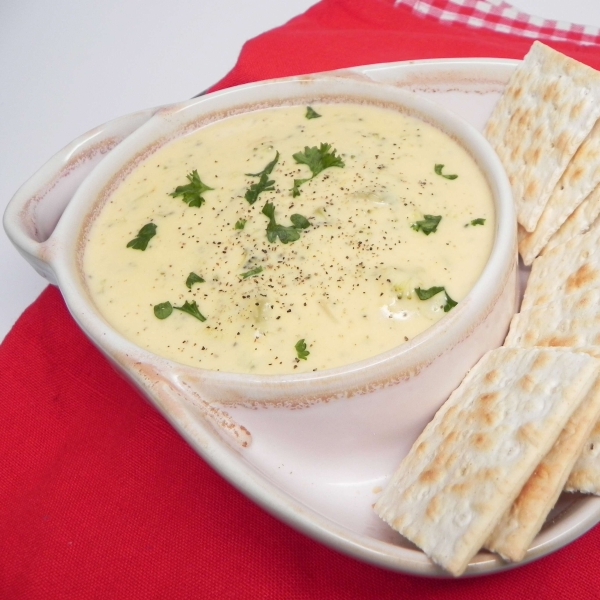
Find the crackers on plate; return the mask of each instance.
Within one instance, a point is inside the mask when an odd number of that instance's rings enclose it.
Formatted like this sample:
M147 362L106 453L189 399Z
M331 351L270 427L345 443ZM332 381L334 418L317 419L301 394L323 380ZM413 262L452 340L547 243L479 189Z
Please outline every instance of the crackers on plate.
M509 561L521 561L561 493L568 490L600 495L600 123L600 73L536 42L515 71L488 122L484 132L501 159L511 182L519 226L519 251L525 264L532 265L520 312L513 317L504 346L488 353L477 363L423 431L386 486L374 507L378 515L454 576L463 573L470 560L483 546Z
M599 72L536 41L509 81L504 93L495 107L485 127L484 134L499 156L507 173L512 188L520 230L519 249L525 263L529 265L569 216L593 190L600 180L600 125L596 124L600 116L600 76Z

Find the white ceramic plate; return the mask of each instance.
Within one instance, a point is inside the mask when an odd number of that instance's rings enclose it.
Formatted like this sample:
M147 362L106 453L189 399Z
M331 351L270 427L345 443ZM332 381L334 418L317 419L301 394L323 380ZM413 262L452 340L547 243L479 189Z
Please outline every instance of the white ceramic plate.
M178 395L155 402L156 406L196 451L236 487L283 521L341 552L389 569L426 576L448 576L420 551L381 521L371 510L378 494L415 439L385 438L374 426L371 431L363 431L378 419L365 419L361 436L370 435L375 441L367 450L353 443L355 432L342 430L325 432L347 450L322 454L311 448L311 411L317 410L319 418L341 408L334 402L283 412L273 408L224 407L230 418L252 432L252 443L246 447L230 443ZM517 61L494 59L447 59L374 65L336 72L340 76L366 78L407 88L445 106L481 130ZM60 177L46 181L44 173L25 185L20 194L33 196L38 189L43 188L54 213L42 220L52 229L66 200L104 154L147 120L154 111L148 110L110 122L82 136L49 162L48 172L58 173ZM527 554L524 563L542 556L565 545L585 532L600 520L600 498L564 494ZM466 572L466 576L502 571L511 567L490 554L482 552L473 559ZM306 446L298 451L297 439L290 441L282 432L282 419L286 420L284 430L306 431ZM33 265L52 282L53 276L43 261L32 260ZM359 410L360 401L355 398L343 399L345 411ZM23 242L20 250L34 255L35 242ZM43 239L50 232L38 232Z

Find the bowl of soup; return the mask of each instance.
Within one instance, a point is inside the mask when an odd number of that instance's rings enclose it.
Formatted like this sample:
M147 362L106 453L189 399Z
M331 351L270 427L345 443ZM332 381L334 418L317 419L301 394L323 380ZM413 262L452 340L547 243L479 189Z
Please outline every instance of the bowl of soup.
M340 77L310 76L249 84L175 105L130 115L87 134L51 160L17 193L5 215L5 228L16 246L37 270L59 286L71 314L89 338L210 463L234 484L277 515L330 543L337 536L315 519L301 517L311 482L291 478L289 487L263 457L277 455L284 471L288 456L312 466L315 477L342 485L350 479L368 482L393 467L465 374L486 351L502 343L517 302L516 226L509 184L495 152L473 127L435 104L393 86ZM389 456L390 443L397 446L397 455Z

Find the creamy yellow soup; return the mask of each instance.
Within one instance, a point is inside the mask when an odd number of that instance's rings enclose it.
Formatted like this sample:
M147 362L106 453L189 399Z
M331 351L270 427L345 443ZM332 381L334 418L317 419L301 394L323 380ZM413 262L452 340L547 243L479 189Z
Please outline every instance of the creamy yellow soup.
M349 364L394 348L429 328L465 297L481 273L491 250L495 226L493 200L485 178L469 154L447 135L427 123L389 109L355 104L334 103L258 110L218 121L163 146L128 175L106 202L91 227L85 247L83 267L90 294L103 316L116 330L143 348L181 363L213 370L247 373L285 373L314 371Z

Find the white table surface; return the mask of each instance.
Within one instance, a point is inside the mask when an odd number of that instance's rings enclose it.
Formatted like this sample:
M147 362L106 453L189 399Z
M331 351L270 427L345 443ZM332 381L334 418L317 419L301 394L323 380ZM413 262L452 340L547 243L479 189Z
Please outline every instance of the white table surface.
M0 0L0 203L2 213L17 188L57 151L80 134L115 117L146 107L162 105L192 97L220 79L231 69L244 41L281 24L315 4L316 0L262 0L252 3L241 0L55 0ZM0 236L0 341L23 311L39 294L47 283L18 255L2 229ZM600 27L600 2L592 0L512 0L512 4L531 14Z

